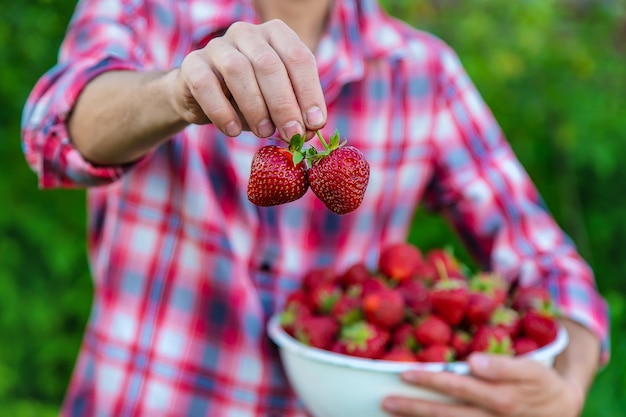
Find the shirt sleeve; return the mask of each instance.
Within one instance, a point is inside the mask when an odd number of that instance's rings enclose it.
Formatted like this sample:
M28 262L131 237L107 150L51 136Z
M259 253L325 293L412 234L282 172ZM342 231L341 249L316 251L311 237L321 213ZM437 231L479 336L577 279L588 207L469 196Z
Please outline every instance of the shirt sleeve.
M537 190L504 137L495 119L467 75L455 53L444 43L437 61L437 83L439 90L435 100L435 117L432 134L434 151L435 173L426 193L425 199L427 207L441 212L451 223L482 268L501 272L510 280L517 280L521 286L543 286L549 290L559 310L567 317L585 326L598 336L602 344L601 364L609 360L608 305L598 291L592 270L579 254L572 241L561 229L548 211Z
M121 177L135 163L119 166L97 166L84 159L72 144L67 127L68 118L79 95L87 83L99 74L114 70L139 70L144 52L140 43L141 35L137 29L141 26L136 23L138 11L126 2L111 0L82 0L78 4L61 47L58 62L36 84L26 102L22 118L22 145L26 160L38 176L40 188L93 186L109 183Z

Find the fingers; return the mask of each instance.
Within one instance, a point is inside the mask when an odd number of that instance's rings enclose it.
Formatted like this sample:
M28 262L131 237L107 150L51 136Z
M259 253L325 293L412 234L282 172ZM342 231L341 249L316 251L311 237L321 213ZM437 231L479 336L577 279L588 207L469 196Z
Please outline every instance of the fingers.
M272 24L269 34L269 42L274 48L284 62L296 96L306 128L310 130L318 130L324 126L326 119L326 108L314 54L300 41L295 33L285 25L278 22L268 22Z
M383 402L383 409L394 417L494 417L494 415L474 407L461 404L449 404L429 402L399 397L388 397Z
M235 136L248 127L259 137L268 137L278 129L281 137L287 141L297 133L309 138L326 123L326 108L314 56L291 29L282 22L275 20L259 25L236 23L231 26L223 37L214 39L201 51L192 52L184 61L180 69L191 95L197 102L197 107L226 135ZM186 119L201 119L197 114Z
M185 58L178 73L178 78L183 86L182 91L179 95L183 97L179 105L181 116L190 123L204 123L207 118L225 133L231 136L237 136L241 131L241 121L236 111L224 93L220 80L211 69L210 64L204 55L198 51L194 51Z
M514 401L513 392L505 386L501 386L469 376L461 375L445 372L409 371L402 376L406 382L439 392L463 402L479 407L486 410L505 411L509 409Z
M242 116L246 125L258 136L267 137L273 134L275 129L270 117L262 91L255 74L255 69L248 56L233 47L222 39L217 39L209 46L208 53L213 57L212 64L216 72L223 78L225 87L232 97L238 111Z
M496 355L472 354L468 359L472 374L483 379L491 381L508 382L517 382L534 381L544 379L553 371L540 363L530 359L509 357Z

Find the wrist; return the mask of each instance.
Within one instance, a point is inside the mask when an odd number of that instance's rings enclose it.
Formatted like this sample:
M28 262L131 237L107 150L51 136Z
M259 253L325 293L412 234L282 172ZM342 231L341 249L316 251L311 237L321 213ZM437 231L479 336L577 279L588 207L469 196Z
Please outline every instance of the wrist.
M583 410L585 402L585 393L580 384L573 380L569 379L565 379L565 383L569 392L572 404L573 404L574 416L576 417L580 416Z

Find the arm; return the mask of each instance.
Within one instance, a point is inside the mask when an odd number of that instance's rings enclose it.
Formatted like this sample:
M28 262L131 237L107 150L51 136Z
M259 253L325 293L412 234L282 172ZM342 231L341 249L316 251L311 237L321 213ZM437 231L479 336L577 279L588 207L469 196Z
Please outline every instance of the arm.
M433 127L433 146L435 173L426 195L427 203L444 214L454 226L483 269L499 271L511 281L516 280L523 286L543 286L549 290L557 307L565 316L563 322L569 332L570 343L551 368L527 359L475 354L468 359L473 376L464 376L447 373L411 372L404 375L406 381L443 392L464 401L462 405L437 404L403 398L389 398L385 408L401 415L442 415L464 417L514 416L523 417L578 416L581 411L585 394L594 377L599 364L605 363L608 358L608 319L606 303L597 291L591 270L545 208L536 189L507 144L494 119L452 51L443 45L439 74L441 82L435 105L435 121Z
M259 25L233 23L223 36L212 40L204 49L189 52L180 67L166 72L148 72L142 67L149 61L150 49L146 43L154 33L141 33L141 10L130 11L119 3L100 8L97 0L88 0L80 3L63 45L60 62L37 83L25 107L23 122L23 142L28 163L39 173L41 186L97 185L115 180L154 147L191 123L211 123L228 136L237 136L246 128L261 137L269 137L277 129L283 139L287 140L297 133L310 135L325 124L326 110L314 56L293 31L282 22L275 20Z
M561 321L567 330L570 342L564 351L556 359L554 366L557 371L569 383L573 385L572 388L579 397L581 410L587 392L593 381L598 368L600 353L601 349L598 337L586 328L577 323L570 320L563 320Z
M111 71L100 75L88 84L79 97L69 121L69 133L75 147L87 160L103 165L118 165L132 162L139 159L149 152L152 148L184 128L188 123L177 114L171 99L171 85L174 72Z

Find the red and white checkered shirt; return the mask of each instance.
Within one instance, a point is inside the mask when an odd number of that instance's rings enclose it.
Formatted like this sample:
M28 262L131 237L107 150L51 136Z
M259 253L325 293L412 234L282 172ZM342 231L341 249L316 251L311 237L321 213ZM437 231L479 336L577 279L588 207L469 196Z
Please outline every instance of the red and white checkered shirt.
M406 239L417 205L424 201L448 217L482 267L495 269L528 285L546 285L565 314L587 326L603 340L606 359L608 342L607 305L596 291L592 272L544 207L537 192L453 51L442 41L387 16L374 0L336 0L328 27L316 55L329 112L326 137L336 129L353 145L362 150L371 166L371 179L362 207L344 217L333 214L310 192L294 203L268 208L255 207L247 200L246 191L252 154L268 141L246 133L237 138L227 138L211 125L188 127L136 164L120 167L97 167L84 160L72 145L67 130L67 117L84 85L101 72L113 70L161 70L178 66L188 52L201 47L212 34L220 33L235 21L257 22L252 0L80 0L56 64L36 85L26 105L23 120L23 143L27 161L38 174L40 187L88 186L89 252L95 284L94 305L62 412L62 416L208 416L303 416L303 410L287 382L264 328L267 318L282 307L286 293L297 287L303 271L318 265L333 265L338 271L363 258L373 267L382 244Z

